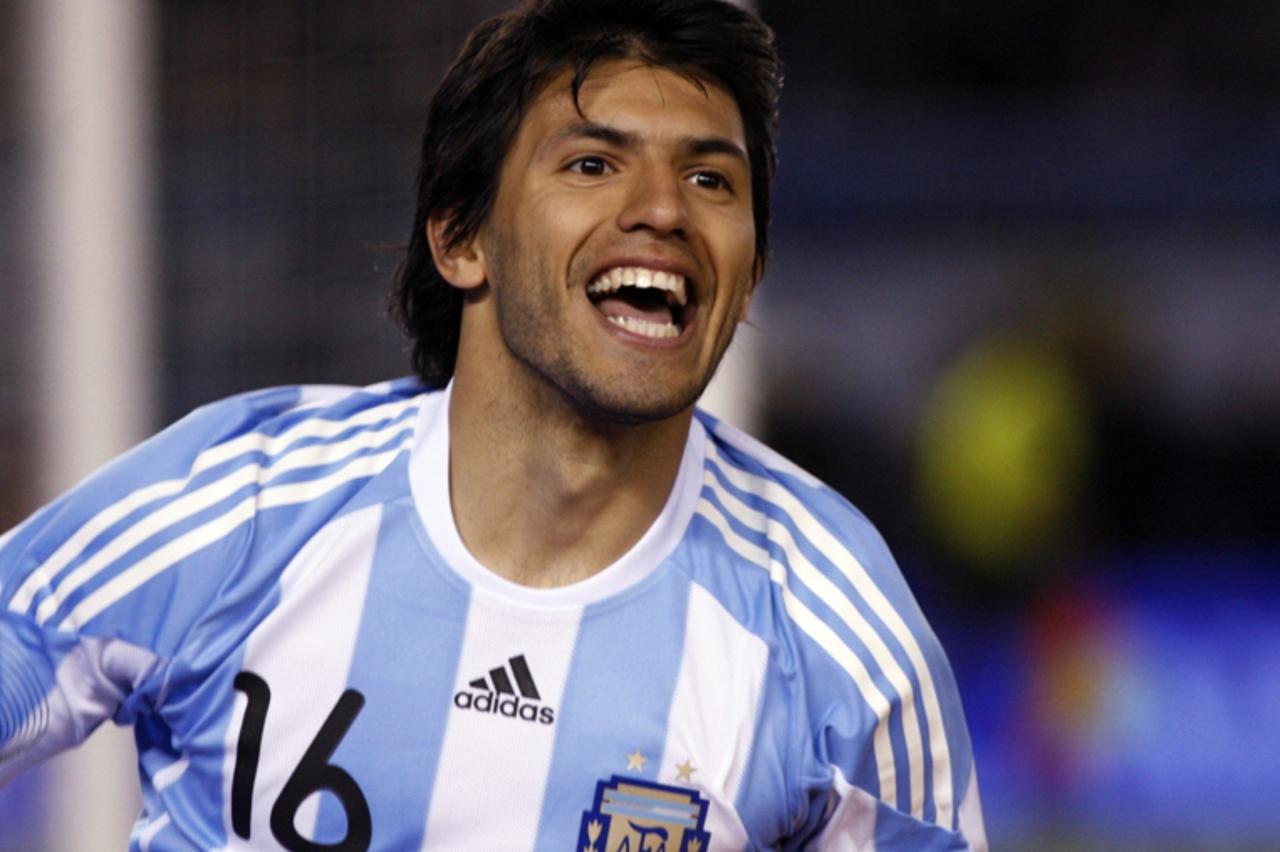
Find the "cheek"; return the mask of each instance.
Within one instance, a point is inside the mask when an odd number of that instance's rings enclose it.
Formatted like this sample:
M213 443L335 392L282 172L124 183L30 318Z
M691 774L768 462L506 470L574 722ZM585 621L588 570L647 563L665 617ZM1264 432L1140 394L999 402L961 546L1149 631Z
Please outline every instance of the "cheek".
M735 210L731 211L720 211L706 220L703 229L709 240L717 249L726 263L730 263L735 270L744 266L749 270L754 266L756 229L751 210Z
M744 310L755 282L756 260L754 227L749 224L747 226L735 228L721 244L721 262L718 269L723 279L734 288L734 296L731 302L731 309L739 314ZM741 317L735 316L735 320Z
M563 186L551 185L527 191L519 212L530 226L539 230L558 231L581 228L584 224L599 220L602 211L608 207L610 192L598 187L588 190Z
M548 204L532 206L526 210L531 243L536 241L537 249L546 263L565 274L573 273L575 265L582 265L585 261L583 248L599 228L601 218L590 206L580 202L570 203L561 198L558 203L552 199Z

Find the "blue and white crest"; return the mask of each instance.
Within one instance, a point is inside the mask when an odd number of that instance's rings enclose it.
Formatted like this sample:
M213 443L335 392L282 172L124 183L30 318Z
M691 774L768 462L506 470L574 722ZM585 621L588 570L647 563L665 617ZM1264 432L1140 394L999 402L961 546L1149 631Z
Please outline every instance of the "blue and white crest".
M696 791L615 775L608 781L598 781L593 809L584 813L580 830L579 847L583 852L703 852L708 848L710 836L704 827L709 802Z

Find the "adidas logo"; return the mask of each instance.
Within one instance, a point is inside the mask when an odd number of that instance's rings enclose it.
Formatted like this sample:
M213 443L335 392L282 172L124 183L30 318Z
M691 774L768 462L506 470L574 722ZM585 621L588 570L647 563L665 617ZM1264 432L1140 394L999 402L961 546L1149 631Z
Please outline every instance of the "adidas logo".
M508 659L506 666L501 666L491 669L486 675L469 681L467 688L461 689L453 696L453 704L460 709L497 714L510 718L547 725L554 724L554 708L539 705L541 697L525 658L522 654Z

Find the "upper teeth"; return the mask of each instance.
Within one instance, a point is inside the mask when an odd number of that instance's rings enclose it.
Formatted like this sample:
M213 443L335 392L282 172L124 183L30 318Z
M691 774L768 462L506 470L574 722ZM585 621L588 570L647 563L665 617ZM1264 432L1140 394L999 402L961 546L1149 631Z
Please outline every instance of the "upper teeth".
M687 303L686 282L685 277L677 273L638 267L615 267L599 275L589 286L587 292L591 294L606 294L618 291L624 286L630 286L638 288L656 288L668 294L668 303L683 306Z

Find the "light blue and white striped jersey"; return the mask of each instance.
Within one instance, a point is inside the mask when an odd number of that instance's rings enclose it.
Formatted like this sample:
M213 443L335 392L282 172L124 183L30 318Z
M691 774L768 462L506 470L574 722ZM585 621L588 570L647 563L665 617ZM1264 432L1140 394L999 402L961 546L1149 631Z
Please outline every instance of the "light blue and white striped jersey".
M202 408L123 457L0 539L0 782L54 751L76 744L106 718L135 727L145 803L130 848L159 850L244 848L518 850L896 849L927 850L986 846L969 739L949 665L878 534L845 500L759 444L701 412L694 418L675 486L656 523L615 565L570 587L530 589L505 581L478 564L458 536L448 498L448 393L402 381L366 388L284 388L243 395Z

